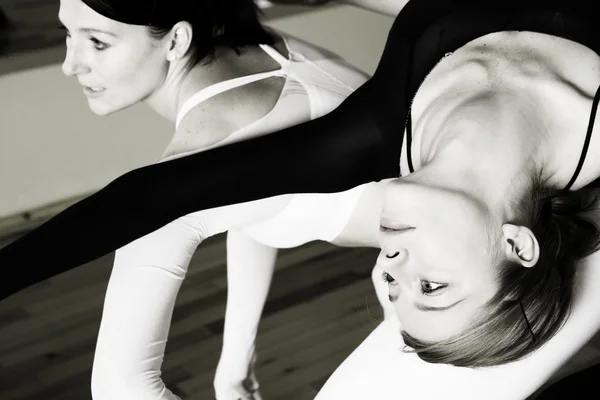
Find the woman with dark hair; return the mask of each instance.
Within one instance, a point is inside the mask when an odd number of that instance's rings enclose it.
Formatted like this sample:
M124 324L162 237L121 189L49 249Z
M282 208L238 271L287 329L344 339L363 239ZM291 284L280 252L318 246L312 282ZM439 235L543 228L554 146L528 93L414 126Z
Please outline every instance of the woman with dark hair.
M140 102L146 103L157 113L175 123L175 133L160 161L164 163L197 152L270 133L323 115L334 109L353 91L366 81L367 76L330 52L295 38L285 37L261 25L259 11L253 0L151 1L143 0L61 0L59 18L66 31L67 52L63 65L64 74L78 79L91 110L101 116L112 114ZM118 251L106 299L98 344L101 350L106 342L110 348L119 349L125 338L115 339L120 333L119 318L123 317L123 303L129 298L132 305L136 297L135 289L152 277L162 277L160 268L139 268L121 263L128 250ZM124 354L99 350L95 361L93 377L95 398L116 397L132 395L123 385L135 385L136 379L125 379L135 361ZM160 360L148 355L146 366L158 361L158 366L146 370L144 377L151 383L141 388L142 396L156 389L164 396L171 396L160 379ZM167 275L162 287L178 288L184 276ZM180 241L174 233L164 242L163 247L188 245L200 242ZM126 286L120 285L123 267L136 272ZM143 251L127 260L134 264L143 255ZM74 252L86 251L75 244ZM2 297L11 293L3 286ZM163 351L156 345L149 350ZM236 243L228 245L234 252ZM140 205L150 200L144 197Z
M353 218L364 210L380 212L379 267L389 287L389 300L401 324L403 340L426 362L468 367L494 366L518 361L540 363L548 358L533 358L561 329L570 313L577 262L598 249L597 227L583 212L594 208L593 181L600 176L600 149L594 127L600 84L600 37L591 4L581 1L506 1L492 7L475 0L386 1L400 8L375 75L332 112L321 118L266 136L132 171L1 252L1 265L36 259L25 251L39 245L53 252L62 265L50 271L21 276L5 293L101 255L153 231L178 218L192 220L183 228L210 234L237 226L222 219L241 210L239 226L298 213L306 207L287 209L298 196L279 196L288 193L331 193L311 196L324 200L352 193L347 223L334 239L343 244L369 245L374 220ZM532 388L510 391L508 387L495 387L492 394L478 393L479 398L514 398ZM61 247L57 233L65 233L69 244ZM315 200L315 213L328 209ZM207 228L205 221L217 221L221 226ZM151 305L143 313L161 313ZM85 239L76 237L87 224ZM157 295L166 311L173 308ZM256 219L246 217L257 209ZM588 330L599 323L588 321ZM401 176L391 182L378 180ZM68 254L73 246L81 252Z

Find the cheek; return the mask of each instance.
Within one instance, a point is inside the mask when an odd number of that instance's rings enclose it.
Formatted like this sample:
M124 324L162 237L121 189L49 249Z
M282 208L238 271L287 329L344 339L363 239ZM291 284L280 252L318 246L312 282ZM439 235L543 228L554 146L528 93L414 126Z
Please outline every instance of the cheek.
M98 73L102 78L106 85L110 85L112 90L127 93L133 94L145 88L156 86L156 82L160 78L162 70L160 60L153 53L148 51L142 52L127 48L123 48L107 57L104 57L102 61L98 65Z
M472 207L457 207L453 209L447 209L444 215L440 215L438 219L438 239L445 251L452 255L455 260L459 263L473 262L476 259L478 263L487 255L489 248L489 228L482 214L477 210Z

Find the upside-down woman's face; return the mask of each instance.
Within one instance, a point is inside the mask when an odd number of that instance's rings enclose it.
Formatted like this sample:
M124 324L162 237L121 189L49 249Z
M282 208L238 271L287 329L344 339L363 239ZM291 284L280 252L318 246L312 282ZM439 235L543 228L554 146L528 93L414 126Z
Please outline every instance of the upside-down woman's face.
M98 115L106 115L124 109L149 97L165 82L168 63L165 59L165 53L158 42L150 37L146 27L121 23L104 17L79 0L60 0L59 19L66 29L67 52L63 65L63 72L68 76L76 77L81 85L91 110Z
M388 282L390 300L394 305L403 330L411 336L422 341L436 342L464 332L477 316L478 308L486 303L497 292L494 251L490 251L494 229L489 213L474 199L461 192L409 180L410 176L389 183L387 187L381 221L380 245L382 250L378 259L378 265L383 271L383 279Z

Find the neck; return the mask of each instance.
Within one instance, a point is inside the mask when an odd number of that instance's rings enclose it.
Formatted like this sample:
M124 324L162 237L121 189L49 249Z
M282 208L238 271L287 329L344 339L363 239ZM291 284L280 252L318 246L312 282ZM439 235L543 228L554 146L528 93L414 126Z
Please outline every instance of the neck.
M191 65L189 56L170 63L163 83L145 102L158 114L174 123L176 122L177 115L182 105L193 95L202 89L212 84L221 80L222 70L224 67L223 63L232 63L225 57L232 52L231 49L217 48L214 61L207 65L199 63L195 65ZM233 57L236 62L238 57Z
M188 67L187 59L183 59L175 62L171 62L166 73L165 79L161 86L148 97L145 102L156 113L174 123L176 121L178 110L185 100L181 101L181 93L185 91L184 88L189 85L190 77L196 74L191 72L199 68Z
M190 97L199 91L215 83L225 80L235 78L243 69L239 67L245 63L244 54L240 55L228 47L217 47L214 58L210 64L198 64L190 66L189 56L170 63L164 82L145 102L158 114L175 123L180 108Z
M430 180L432 184L464 192L486 205L493 212L499 213L503 219L510 219L512 214L511 200L515 200L522 192L533 176L543 170L544 162L542 155L546 153L549 142L543 122L529 117L538 115L526 101L518 101L503 94L480 93L460 102L450 102L446 110L440 109L440 118L431 118L421 123L422 128L415 132L420 149L422 169L409 176L410 179Z

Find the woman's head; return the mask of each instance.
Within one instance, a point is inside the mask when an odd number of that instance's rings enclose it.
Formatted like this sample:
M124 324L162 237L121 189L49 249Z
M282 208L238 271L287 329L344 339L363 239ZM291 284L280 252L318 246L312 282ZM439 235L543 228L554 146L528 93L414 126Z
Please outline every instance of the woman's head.
M198 63L211 63L217 48L223 46L232 48L238 52L242 46L273 43L273 37L263 28L258 19L258 10L253 0L205 0L201 1L179 0L61 0L59 17L67 30L67 53L63 66L66 75L77 77L84 90L93 112L104 115L120 110L151 97L170 80L169 72L173 63L179 63L189 69Z
M596 226L579 214L593 205L594 199L589 191L568 192L544 189L539 179L532 179L508 205L513 211L508 221L473 197L461 191L415 181L394 181L388 186L382 219L381 252L377 263L385 270L384 279L389 281L390 299L394 304L403 329L404 342L425 361L471 367L498 365L522 358L543 345L558 331L569 315L576 261L598 249L599 235Z

